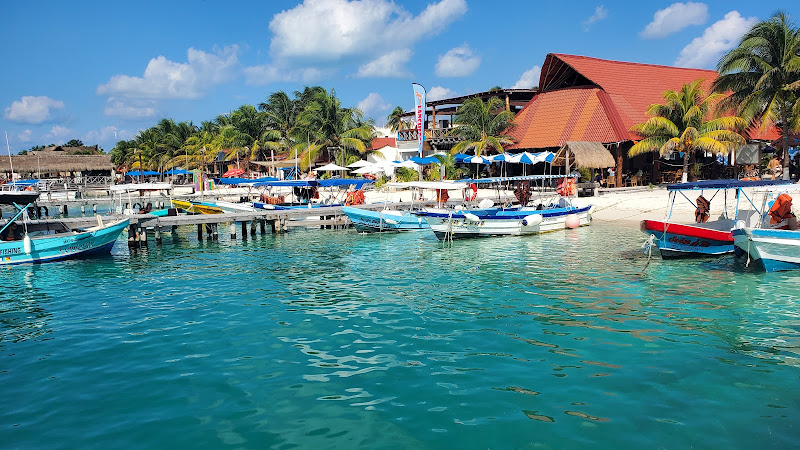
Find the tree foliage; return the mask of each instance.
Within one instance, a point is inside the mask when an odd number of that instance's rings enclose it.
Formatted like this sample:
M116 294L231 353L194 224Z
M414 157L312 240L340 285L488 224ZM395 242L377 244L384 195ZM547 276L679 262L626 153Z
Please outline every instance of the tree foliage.
M695 151L705 151L717 154L727 154L735 148L745 143L745 139L739 134L747 125L745 120L737 116L720 117L708 120L709 113L713 105L723 99L724 94L713 94L706 96L701 88L702 79L683 85L680 91L664 91L664 104L654 104L649 106L646 114L650 117L646 122L632 126L631 130L644 138L632 146L628 153L630 157L649 152L658 152L663 156L675 151L682 152L684 156L683 167L684 181L687 174L690 157Z
M797 131L800 127L800 30L793 25L788 15L784 12L778 12L769 19L756 23L741 39L738 46L723 56L716 67L721 76L714 83L713 91L722 93L731 92L719 105L720 110L733 110L751 123L765 127L770 124L775 125L782 133L784 150L788 147L788 137L790 130ZM788 168L788 152L784 151L784 167Z
M504 147L514 143L514 139L504 134L512 125L513 113L504 109L504 104L498 97L492 97L485 102L480 98L475 97L467 100L458 108L454 123L455 127L449 134L456 136L462 140L451 149L451 153L455 154L468 150L474 150L476 157L490 148L500 153L504 152Z

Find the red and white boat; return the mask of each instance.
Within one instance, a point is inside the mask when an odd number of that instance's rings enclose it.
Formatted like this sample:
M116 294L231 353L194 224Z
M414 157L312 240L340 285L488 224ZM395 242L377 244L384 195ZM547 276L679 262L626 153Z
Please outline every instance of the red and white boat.
M743 220L745 216L753 214L757 209L743 189L771 185L789 184L791 181L777 180L762 180L748 181L732 179L707 180L669 185L669 205L666 220L643 220L639 228L650 237L652 244L658 248L662 258L705 257L721 255L734 252L734 244L732 231L737 220ZM676 199L679 194L696 207L696 223L674 223L670 221ZM720 192L724 193L724 207L718 219L710 220L710 202ZM728 190L735 191L735 206L732 211L728 210ZM700 196L693 201L687 196L687 192L699 192ZM710 199L705 195L709 190ZM741 204L748 201L749 205Z

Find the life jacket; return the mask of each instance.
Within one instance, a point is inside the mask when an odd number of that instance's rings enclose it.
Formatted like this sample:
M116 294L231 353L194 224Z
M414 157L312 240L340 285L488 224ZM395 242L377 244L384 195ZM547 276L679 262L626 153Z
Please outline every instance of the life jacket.
M708 221L710 216L709 214L710 208L710 201L701 195L697 199L696 209L695 213L695 217L696 223L703 223Z
M531 196L529 188L529 183L526 181L521 181L516 187L514 191L515 196L522 206L526 206L530 200Z
M557 186L556 192L560 195L566 197L575 195L577 191L574 178L570 177L561 178Z
M345 205L349 206L352 205L357 205L364 204L365 200L364 194L362 190L355 190L357 191L347 192L346 198Z
M792 207L792 197L785 193L782 193L777 197L769 211L771 225L777 224L795 216L791 211Z

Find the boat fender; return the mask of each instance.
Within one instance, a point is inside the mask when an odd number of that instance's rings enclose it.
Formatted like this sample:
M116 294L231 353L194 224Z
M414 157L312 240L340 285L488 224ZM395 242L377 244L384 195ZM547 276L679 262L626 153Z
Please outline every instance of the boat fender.
M533 226L538 225L542 222L543 218L542 215L538 214L533 214L531 215L525 216L522 221L522 225L525 226Z
M32 251L32 242L30 236L26 233L23 239L23 245L24 253L28 255L30 255Z
M134 203L132 210L133 208L136 211L140 210L142 207L140 203Z
M480 218L474 214L470 213L464 213L464 216L466 220L473 222L480 222Z
M565 220L565 223L566 227L573 229L579 227L580 225L580 219L577 214L568 214Z

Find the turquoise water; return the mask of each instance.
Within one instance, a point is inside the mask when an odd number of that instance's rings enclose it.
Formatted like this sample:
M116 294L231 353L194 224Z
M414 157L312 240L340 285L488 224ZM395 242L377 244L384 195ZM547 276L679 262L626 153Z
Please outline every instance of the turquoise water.
M301 230L238 242L198 243L191 227L166 236L165 246L131 254L121 239L109 258L2 269L3 288L0 301L0 447L157 448L574 448L592 446L623 448L788 448L800 441L800 325L799 272L767 274L738 267L731 258L701 261L647 261L638 248L643 239L637 229L599 225L543 235L458 241L446 247L430 234L360 235L350 231Z

